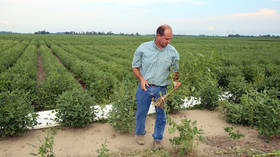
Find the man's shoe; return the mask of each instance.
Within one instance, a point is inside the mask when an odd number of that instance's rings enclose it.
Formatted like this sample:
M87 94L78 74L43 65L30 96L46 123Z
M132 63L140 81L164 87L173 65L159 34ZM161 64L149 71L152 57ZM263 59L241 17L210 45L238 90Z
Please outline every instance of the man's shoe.
M140 145L144 145L145 143L144 139L144 135L136 135L136 143Z
M154 149L161 149L162 148L161 141L154 141L153 144Z

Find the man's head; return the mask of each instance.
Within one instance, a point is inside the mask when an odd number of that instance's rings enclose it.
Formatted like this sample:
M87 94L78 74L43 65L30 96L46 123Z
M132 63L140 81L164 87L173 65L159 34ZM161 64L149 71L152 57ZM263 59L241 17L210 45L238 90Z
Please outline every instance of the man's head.
M173 36L171 27L168 25L162 25L158 27L156 33L156 43L158 47L159 45L159 48L163 48L167 46L170 42Z

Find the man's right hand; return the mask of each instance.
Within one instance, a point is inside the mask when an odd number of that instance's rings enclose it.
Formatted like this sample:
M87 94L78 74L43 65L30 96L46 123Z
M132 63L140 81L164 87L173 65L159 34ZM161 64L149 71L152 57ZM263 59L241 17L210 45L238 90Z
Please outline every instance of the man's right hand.
M139 68L135 67L137 68L132 68L132 70L136 77L140 80L141 88L142 90L147 91L146 86L145 88L146 84L148 87L149 85L147 81L146 79L145 81L141 74L139 70Z
M145 91L147 91L146 87L144 86L149 86L148 82L146 81L148 80L143 80L145 79L141 80L141 89Z

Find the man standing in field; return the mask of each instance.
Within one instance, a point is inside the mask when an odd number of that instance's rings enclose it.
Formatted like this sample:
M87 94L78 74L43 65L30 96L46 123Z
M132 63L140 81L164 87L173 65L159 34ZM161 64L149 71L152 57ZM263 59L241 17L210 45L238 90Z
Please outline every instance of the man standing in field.
M171 27L167 25L162 25L157 28L156 34L156 38L151 41L143 43L139 46L135 52L132 64L132 70L135 75L140 81L136 94L137 107L136 118L136 142L140 145L144 145L145 125L146 118L152 99L155 101L162 96L166 94L167 86L171 82L167 80L171 68L175 75L173 79L174 79L175 84L174 88L177 89L181 84L178 79L179 69L179 55L175 48L169 44L173 36ZM163 108L155 107L156 113L156 118L153 136L154 142L153 144L155 148L160 148L166 123L166 116Z

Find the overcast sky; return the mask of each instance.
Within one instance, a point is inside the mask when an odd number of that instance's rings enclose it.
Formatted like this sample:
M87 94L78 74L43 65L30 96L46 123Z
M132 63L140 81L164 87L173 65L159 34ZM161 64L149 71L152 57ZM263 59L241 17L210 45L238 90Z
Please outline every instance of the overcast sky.
M0 0L0 31L9 31L27 33L32 33L39 30L45 30L51 32L76 31L95 31L106 32L111 31L115 33L127 33L154 34L156 28L161 24L168 24L172 26L174 34L180 34L197 35L201 34L210 35L224 35L233 34L252 35L269 34L280 35L280 0Z

